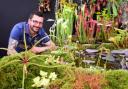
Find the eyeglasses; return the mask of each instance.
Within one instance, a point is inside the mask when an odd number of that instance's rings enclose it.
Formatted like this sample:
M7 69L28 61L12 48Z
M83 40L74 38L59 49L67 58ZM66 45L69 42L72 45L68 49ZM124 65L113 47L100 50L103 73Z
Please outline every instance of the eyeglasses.
M37 24L42 25L43 23L44 22L40 22L36 20L30 20L35 24Z

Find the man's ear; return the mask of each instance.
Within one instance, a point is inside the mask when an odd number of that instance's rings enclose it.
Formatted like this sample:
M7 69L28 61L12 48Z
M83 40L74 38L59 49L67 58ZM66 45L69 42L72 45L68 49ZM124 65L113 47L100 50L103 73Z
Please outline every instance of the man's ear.
M30 24L31 20L32 19L28 19L28 24Z

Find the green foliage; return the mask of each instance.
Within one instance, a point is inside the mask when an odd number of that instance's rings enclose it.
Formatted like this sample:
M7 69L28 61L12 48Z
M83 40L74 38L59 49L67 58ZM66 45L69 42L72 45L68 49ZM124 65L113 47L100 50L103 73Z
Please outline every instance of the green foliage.
M105 75L108 82L108 86L107 84L108 89L128 89L128 71L122 70L116 70L112 71L114 70L110 70L106 72L105 71Z
M119 7L121 4L121 2L124 0L110 0L107 5L108 13L109 14L111 14L113 18L117 16L118 15L118 11Z
M16 63L15 64L6 66L6 67L0 70L0 83L1 89L14 89L21 88L22 76L22 66L20 64Z
M128 34L126 30L123 30L115 28L116 29L116 33L115 36L109 38L109 41L112 42L114 42L112 43L116 46L114 47L121 48L128 48L128 41L127 43L128 38Z
M12 88L10 89L15 89L23 87L26 89L32 89L31 86L33 84L32 79L38 75L39 74L39 70L42 70L42 67L44 71L50 72L57 67L60 67L67 66L64 62L68 62L69 66L71 64L67 61L64 61L66 60L64 59L68 57L62 54L57 53L55 54L45 53L42 55L36 55L29 52L27 52L23 53L25 52L17 54L11 56L7 56L0 59L0 75L1 77L0 82L0 86L2 86L2 89L7 89ZM62 59L63 58L63 64L59 63L60 59L59 61L60 55ZM50 63L46 64L49 60L51 60ZM58 62L54 62L57 58L58 60ZM26 67L24 70L24 66ZM59 55L59 59L58 57ZM70 58L69 56L68 58ZM24 72L26 73L23 73Z
M61 79L62 83L61 85L62 89L66 89L63 87L68 87L66 86L71 87L73 84L73 82L75 78L73 70L73 68L69 66L65 66L65 67L58 68L58 73L60 74L59 78Z
M47 71L48 73L55 72L57 75L57 79L51 82L48 88L49 89L73 89L76 77L76 71L81 71L81 73L85 73L90 75L93 74L100 74L104 75L105 78L107 82L103 87L102 85L102 89L127 89L128 85L127 86L128 82L127 80L128 78L128 71L122 70L111 70L107 71L99 69L93 68L94 69L88 68L77 68L72 66L59 64L60 65L45 65L45 63L43 61L45 60L46 56L44 58L40 56L40 57L38 56L34 58L29 61L37 64L39 63L43 66L33 65L27 64L27 74L25 80L25 86L24 84L25 89L35 89L37 88L32 88L33 81L31 80L37 76L39 76L40 70ZM22 75L23 65L20 58L19 57L9 56L10 57L5 57L1 59L0 58L0 83L1 89L14 89L21 88L22 84ZM7 65L3 67L1 67L3 64L7 64L9 61L17 60L15 59L20 60L20 61ZM88 87L88 85L84 85L87 87ZM44 55L46 55L45 53ZM93 75L92 77L94 77ZM95 82L94 80L93 82ZM81 77L82 79L82 76Z
M108 49L112 50L117 48L112 44L114 43L102 43L98 48L99 50L102 46L103 47L107 49Z
M67 43L71 41L73 28L74 16L76 5L77 4L69 3L68 2L64 0L60 0L61 5L60 3L60 8L56 13L56 25L55 27L50 29L50 35L52 35L56 36L56 38L52 37L51 38L53 41L59 45L67 44Z

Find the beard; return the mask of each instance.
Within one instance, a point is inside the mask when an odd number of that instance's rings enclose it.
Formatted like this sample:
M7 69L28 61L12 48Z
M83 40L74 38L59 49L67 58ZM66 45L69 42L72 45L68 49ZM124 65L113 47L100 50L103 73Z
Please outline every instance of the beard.
M34 27L30 27L30 30L35 33L38 33L41 28L42 27L32 26Z

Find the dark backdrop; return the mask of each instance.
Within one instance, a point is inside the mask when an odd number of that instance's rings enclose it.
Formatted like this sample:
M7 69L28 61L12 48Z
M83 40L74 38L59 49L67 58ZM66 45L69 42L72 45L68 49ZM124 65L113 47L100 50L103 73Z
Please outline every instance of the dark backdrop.
M17 22L23 21L27 21L29 15L31 11L36 10L38 8L38 4L39 0L0 0L0 48L2 47L7 48L9 35L12 28ZM54 8L55 0L51 0L51 5L52 3L51 8L52 8L51 12L46 12L45 15L45 19L46 17L45 21L44 26L46 28L46 32L48 32L49 27L53 24L53 21L51 22L46 21L46 20L50 18L50 19L54 19ZM0 57L2 57L6 55L6 51L0 50Z

